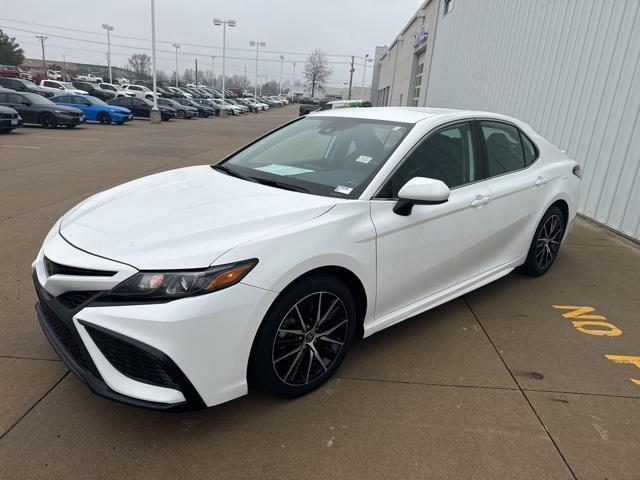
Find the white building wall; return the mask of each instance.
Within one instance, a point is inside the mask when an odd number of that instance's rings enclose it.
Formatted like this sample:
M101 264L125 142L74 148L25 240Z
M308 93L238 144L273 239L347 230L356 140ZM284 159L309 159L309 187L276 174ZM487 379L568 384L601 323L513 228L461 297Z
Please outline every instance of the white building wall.
M452 12L443 16L444 1L440 0L430 80L427 92L427 105L431 106L486 110L508 114L530 123L535 129L578 161L584 168L579 212L639 240L640 238L640 0L454 0Z

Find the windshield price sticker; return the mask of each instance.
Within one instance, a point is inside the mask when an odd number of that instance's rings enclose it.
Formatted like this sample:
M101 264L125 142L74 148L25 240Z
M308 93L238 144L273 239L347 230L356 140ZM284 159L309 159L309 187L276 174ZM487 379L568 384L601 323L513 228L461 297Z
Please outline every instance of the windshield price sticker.
M336 187L334 191L338 193L344 194L346 195L350 194L353 190L354 189L346 186L340 185Z

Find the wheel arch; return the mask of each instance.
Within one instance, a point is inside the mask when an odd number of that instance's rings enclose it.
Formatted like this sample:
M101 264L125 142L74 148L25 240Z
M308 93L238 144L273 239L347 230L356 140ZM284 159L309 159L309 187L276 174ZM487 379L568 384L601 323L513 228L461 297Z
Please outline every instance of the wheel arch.
M351 270L343 266L335 265L326 265L311 269L293 279L282 289L274 300L262 319L259 326L256 330L253 338L247 365L247 379L250 379L251 368L256 346L256 341L259 337L262 331L264 324L264 320L269 314L271 310L281 297L286 292L296 284L303 281L308 278L320 275L329 275L334 277L343 282L352 294L356 305L357 325L356 337L362 338L364 331L364 324L368 303L368 299L364 285L359 277Z

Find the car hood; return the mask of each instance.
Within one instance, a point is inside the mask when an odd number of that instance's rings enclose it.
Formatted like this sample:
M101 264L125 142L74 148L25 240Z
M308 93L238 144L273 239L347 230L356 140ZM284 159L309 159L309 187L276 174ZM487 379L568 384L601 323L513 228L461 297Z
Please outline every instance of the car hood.
M130 114L131 112L128 108L116 105L112 105L108 104L108 110L113 112L117 112L126 114Z
M203 268L209 266L220 256L234 247L324 214L336 204L344 200L283 190L235 178L214 170L209 166L196 166L161 173L135 180L92 196L65 214L61 222L60 233L72 245L91 253L131 265L141 270Z
M62 104L54 102L55 103L56 103L55 107L53 106L48 106L51 111L56 110L63 111L67 112L81 115L85 113L80 109L76 107L69 106L66 104Z

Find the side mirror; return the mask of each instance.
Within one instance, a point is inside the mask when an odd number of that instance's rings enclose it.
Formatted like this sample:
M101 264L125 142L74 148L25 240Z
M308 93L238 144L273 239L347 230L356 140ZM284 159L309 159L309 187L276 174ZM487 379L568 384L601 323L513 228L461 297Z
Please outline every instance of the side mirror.
M398 194L399 199L393 209L396 214L404 216L410 215L414 205L432 205L441 204L447 202L450 194L450 190L445 183L440 180L422 177L414 177L407 182L400 190Z

